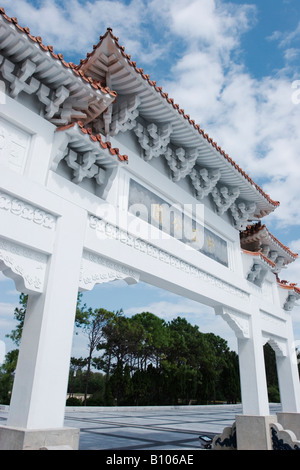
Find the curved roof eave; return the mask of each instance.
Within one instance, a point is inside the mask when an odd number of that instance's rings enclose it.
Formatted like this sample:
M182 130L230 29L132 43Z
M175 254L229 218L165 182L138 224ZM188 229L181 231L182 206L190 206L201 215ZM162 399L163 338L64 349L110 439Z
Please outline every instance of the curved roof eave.
M102 75L103 80L110 69L110 86L120 95L128 93L137 94L140 99L139 111L142 117L157 124L167 122L172 124L171 142L186 148L199 148L198 164L213 168L221 168L221 183L240 187L240 197L246 200L255 202L259 210L256 217L263 217L276 209L280 203L271 199L236 162L231 159L227 153L197 124L154 81L150 80L149 76L131 60L131 56L125 53L125 48L119 44L118 38L113 35L111 28L108 28L104 36L101 36L98 44L94 46L93 52L89 53L76 68L92 75Z

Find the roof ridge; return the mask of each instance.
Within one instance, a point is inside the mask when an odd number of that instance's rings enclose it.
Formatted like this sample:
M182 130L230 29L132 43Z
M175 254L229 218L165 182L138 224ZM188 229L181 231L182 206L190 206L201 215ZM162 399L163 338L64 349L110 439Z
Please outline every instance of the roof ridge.
M149 83L149 85L154 87L157 92L161 94L161 96L181 114L194 128L204 138L240 173L245 179L259 191L262 196L266 198L268 202L276 208L280 205L280 201L275 201L267 194L263 190L230 156L200 127L200 125L196 124L194 120L190 118L190 115L186 114L184 110L177 104L175 104L173 98L169 98L168 93L163 92L162 87L158 87L155 81L150 80L150 76L144 73L143 69L137 67L136 62L131 60L131 56L125 53L125 46L120 45L118 37L113 34L111 27L108 27L104 35L100 36L100 40L97 44L93 46L93 51L87 54L86 58L81 60L79 65L77 66L77 70L80 70L83 65L87 63L90 58L100 46L104 39L109 35L114 40L116 45L119 49L124 58L128 61L129 65L133 67L137 73L141 75L143 79Z
M31 35L29 27L22 27L18 22L17 17L10 17L5 13L5 9L2 7L0 7L0 15L7 21L15 26L20 32L24 33L34 42L38 44L43 51L50 53L53 58L60 61L66 68L71 69L76 76L80 76L83 80L91 85L95 89L100 89L103 93L110 94L116 96L116 92L111 90L107 86L104 87L100 81L97 81L87 76L81 71L78 70L76 65L71 62L67 62L65 61L62 53L55 54L52 44L47 46L43 44L41 36L35 36Z

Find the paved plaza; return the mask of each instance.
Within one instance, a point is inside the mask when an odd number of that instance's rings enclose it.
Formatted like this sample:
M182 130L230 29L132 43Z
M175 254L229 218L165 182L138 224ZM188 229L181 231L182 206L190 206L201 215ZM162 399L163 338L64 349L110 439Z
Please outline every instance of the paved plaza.
M235 415L242 414L242 405L216 405L211 406L163 407L122 407L118 408L112 407L107 408L101 407L86 407L66 408L65 421L65 426L80 428L80 439L79 450L155 450L159 451L168 450L201 450L200 435L211 437L222 432L225 426L231 426L235 419ZM7 418L8 408L4 406L0 411L0 422L4 425ZM270 405L270 413L274 414L281 409L281 405Z

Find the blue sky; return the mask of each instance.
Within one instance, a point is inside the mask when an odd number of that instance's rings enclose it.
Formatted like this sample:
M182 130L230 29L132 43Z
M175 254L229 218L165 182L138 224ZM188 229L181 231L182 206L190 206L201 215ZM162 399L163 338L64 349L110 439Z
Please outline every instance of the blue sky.
M41 36L44 43L53 45L55 51L63 53L66 60L78 63L106 31L109 26L133 59L198 123L215 139L218 143L273 199L281 202L280 208L264 220L271 232L285 244L300 252L300 132L300 0L187 0L118 0L78 0L60 1L0 0L8 15L17 17L21 26L29 26L32 34ZM85 299L88 304L115 310L121 308L130 315L146 309L169 319L177 315L183 315L203 331L212 331L228 340L231 347L235 349L235 339L227 324L209 309L152 287L139 284L130 287L112 284L95 288L93 292L86 294ZM18 299L13 283L0 276L0 340L13 327L12 313ZM300 261L295 261L281 277L292 282L300 281ZM295 308L293 312L295 339L300 342L300 308ZM77 336L73 354L85 355L81 340Z

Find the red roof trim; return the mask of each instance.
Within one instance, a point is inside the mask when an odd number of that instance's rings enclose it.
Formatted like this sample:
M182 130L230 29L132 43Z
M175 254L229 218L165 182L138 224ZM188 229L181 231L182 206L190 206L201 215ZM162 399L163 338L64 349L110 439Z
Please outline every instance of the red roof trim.
M279 286L280 287L284 289L291 290L292 290L298 294L300 295L300 288L296 287L298 285L295 283L288 283L288 281L284 280L280 280L277 276L277 282Z
M290 249L278 240L275 236L270 233L265 224L261 226L261 222L257 222L259 223L253 225L249 225L246 230L240 233L240 235L241 239L242 239L260 232L260 231L265 230L266 230L269 236L280 246L291 256L296 259L297 257L298 259L298 255L297 253L293 253Z
M183 117L225 158L241 175L247 179L249 183L255 187L267 200L273 207L278 207L280 203L271 199L252 179L245 171L241 169L217 143L202 129L200 127L195 121L191 119L189 115L185 113L183 109L180 109L179 105L174 103L174 99L168 97L168 94L163 92L162 87L158 87L155 81L151 81L149 75L144 73L143 68L137 68L136 64L137 63L131 60L131 56L125 53L125 47L119 44L119 38L113 35L111 28L107 28L105 35L101 36L98 44L93 46L93 52L87 54L86 59L82 59L77 67L78 71L85 64L94 53L96 49L100 46L104 38L108 35L114 40L122 55L134 69L151 86L166 99L168 103L172 105Z
M109 142L104 142L102 139L100 134L95 135L93 134L91 129L90 128L86 129L81 121L78 121L65 126L58 127L55 131L64 131L68 129L72 128L76 125L78 125L78 127L81 131L83 134L88 135L93 142L98 142L103 149L109 151L111 155L116 156L118 157L120 161L125 162L129 161L128 160L128 156L126 155L121 155L118 148L112 148L111 143Z
M263 261L267 262L270 266L274 268L276 266L274 262L273 262L260 252L253 252L243 249L242 250L244 254L254 256L260 257Z
M31 35L28 27L21 27L18 22L17 18L15 17L10 18L5 12L4 8L0 6L0 14L10 23L14 25L20 32L24 33L34 42L38 44L43 51L50 53L53 58L60 61L66 68L71 69L74 74L92 86L92 88L97 89L106 94L110 94L116 98L117 93L113 91L106 87L102 86L101 82L93 80L91 77L87 77L83 72L78 70L74 64L70 62L66 62L63 57L63 54L59 53L58 54L54 53L52 45L45 46L42 42L42 38L39 36L35 36Z

